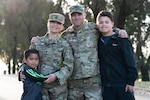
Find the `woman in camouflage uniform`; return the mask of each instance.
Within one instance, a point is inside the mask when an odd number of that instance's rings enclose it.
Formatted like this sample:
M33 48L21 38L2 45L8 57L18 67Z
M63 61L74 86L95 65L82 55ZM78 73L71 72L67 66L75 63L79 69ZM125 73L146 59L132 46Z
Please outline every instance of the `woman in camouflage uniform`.
M39 37L38 41L30 46L30 48L34 48L38 50L40 54L41 60L40 72L45 75L49 75L49 77L45 84L43 84L43 100L67 100L67 83L66 81L71 74L73 70L73 57L71 48L67 42L62 38L59 35L59 33L63 30L63 26L65 19L66 18L62 15L58 13L53 13L49 15L49 18L47 24L48 31L45 36Z

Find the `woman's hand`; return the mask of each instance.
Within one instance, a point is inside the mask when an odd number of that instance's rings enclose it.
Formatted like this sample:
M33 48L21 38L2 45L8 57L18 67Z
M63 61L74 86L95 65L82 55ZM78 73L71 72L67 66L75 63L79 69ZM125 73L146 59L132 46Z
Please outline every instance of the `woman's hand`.
M55 74L49 74L48 77L48 79L43 82L47 83L51 83L55 81L56 81L57 78Z

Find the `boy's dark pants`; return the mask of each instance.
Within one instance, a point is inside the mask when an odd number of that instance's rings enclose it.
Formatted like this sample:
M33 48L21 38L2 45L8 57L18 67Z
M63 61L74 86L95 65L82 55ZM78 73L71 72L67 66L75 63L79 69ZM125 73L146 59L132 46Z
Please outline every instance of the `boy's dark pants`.
M133 93L129 91L125 92L125 87L108 87L104 86L103 88L102 86L102 92L103 100L135 100L134 95Z

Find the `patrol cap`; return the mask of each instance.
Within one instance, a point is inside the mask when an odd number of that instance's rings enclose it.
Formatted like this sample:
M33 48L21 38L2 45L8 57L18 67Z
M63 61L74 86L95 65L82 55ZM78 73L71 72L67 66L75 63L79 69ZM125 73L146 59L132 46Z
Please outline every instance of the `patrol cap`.
M85 11L84 6L82 5L75 5L73 6L72 6L69 8L70 12L70 14L75 13L73 12L84 13Z
M60 23L63 24L65 23L65 18L62 14L56 13L53 13L49 14L49 19L47 20L51 21L55 21Z

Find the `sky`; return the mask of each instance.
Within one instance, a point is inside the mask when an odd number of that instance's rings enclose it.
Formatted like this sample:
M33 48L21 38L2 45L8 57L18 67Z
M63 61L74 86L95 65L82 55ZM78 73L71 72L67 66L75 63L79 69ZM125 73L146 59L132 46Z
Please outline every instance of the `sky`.
M70 6L77 4L78 3L73 0L66 0ZM67 13L69 9L68 9L67 5L63 5L64 14L65 13ZM58 0L53 0L55 4Z

